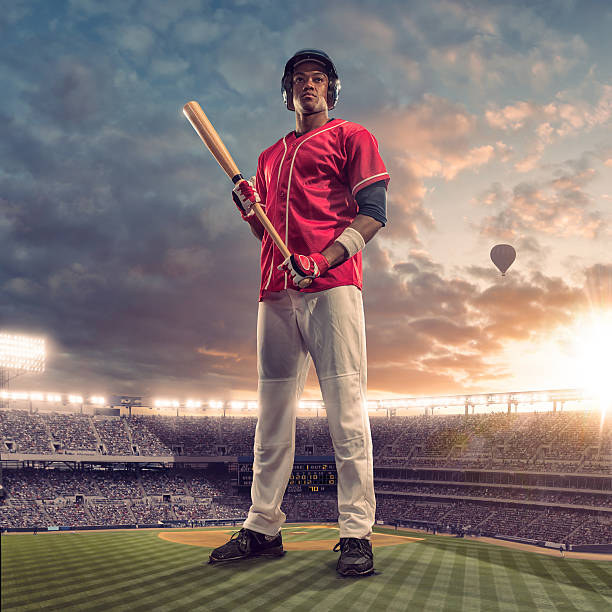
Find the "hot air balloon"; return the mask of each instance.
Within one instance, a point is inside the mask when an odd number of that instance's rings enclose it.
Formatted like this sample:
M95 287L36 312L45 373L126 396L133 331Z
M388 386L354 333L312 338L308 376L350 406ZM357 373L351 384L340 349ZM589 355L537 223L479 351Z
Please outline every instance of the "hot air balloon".
M516 258L516 251L511 245L505 244L498 244L491 249L490 256L492 261L501 272L503 277Z

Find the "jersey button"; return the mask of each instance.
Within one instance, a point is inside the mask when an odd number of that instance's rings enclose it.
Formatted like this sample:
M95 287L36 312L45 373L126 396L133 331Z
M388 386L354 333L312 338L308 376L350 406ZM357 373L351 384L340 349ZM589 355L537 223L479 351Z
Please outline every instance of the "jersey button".
M279 195L281 198L285 198L287 194L286 193L286 192L282 190L279 193Z

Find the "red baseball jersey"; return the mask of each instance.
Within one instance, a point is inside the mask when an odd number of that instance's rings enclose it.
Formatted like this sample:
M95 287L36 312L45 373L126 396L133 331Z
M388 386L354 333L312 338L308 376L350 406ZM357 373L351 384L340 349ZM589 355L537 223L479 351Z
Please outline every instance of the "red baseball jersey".
M333 119L324 125L299 137L293 131L264 151L259 157L256 179L256 188L264 202L267 215L291 252L305 255L324 250L350 225L359 212L355 196L360 190L373 183L384 180L387 185L390 178L378 150L378 145L372 134L360 125L339 119ZM284 259L267 233L263 234L261 257L261 278L260 301L269 293L295 287L289 273L277 269ZM343 285L354 285L362 289L362 261L360 252L316 280L304 291L315 292Z

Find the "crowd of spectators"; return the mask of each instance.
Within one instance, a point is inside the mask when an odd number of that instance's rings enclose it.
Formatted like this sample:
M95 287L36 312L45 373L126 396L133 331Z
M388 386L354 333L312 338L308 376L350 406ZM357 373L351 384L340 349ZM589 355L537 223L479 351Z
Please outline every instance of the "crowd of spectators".
M134 416L128 419L128 424L134 440L138 439L139 454L147 456L169 454L188 456L213 456L221 454L220 449L223 445L221 438L221 417L190 417L182 416L178 417L160 416ZM147 433L143 436L138 434L143 430Z
M37 526L48 526L48 518L41 504L31 500L31 502L14 502L10 504L0 503L0 528L31 528Z
M52 439L53 445L57 452L70 454L79 453L95 453L99 451L99 446L90 416L77 414L52 414L45 417L48 423Z
M502 413L472 415L371 417L371 426L376 466L406 465L555 472L575 472L596 473L612 469L612 426L609 419L603 423L598 413L568 412ZM256 421L254 417L226 417L146 416L94 418L79 414L31 414L25 411L0 411L0 440L6 452L41 453L92 453L150 456L188 456L251 455ZM326 417L301 417L296 422L296 454L332 455L333 449Z
M129 503L123 502L90 502L87 506L90 514L93 520L91 524L108 526L117 525L131 525L136 523L135 518L130 509Z
M45 476L47 471L38 469L27 469L19 470L3 470L2 474L3 486L6 491L12 500L49 500L54 499L58 496L56 490Z
M155 428L163 427L165 417L153 417L135 416L128 419L128 425L131 436L132 442L137 450L137 454L141 456L168 456L172 455L171 447L160 438L155 432Z
M603 507L612 508L612 496L609 492L595 493L573 492L556 492L533 487L505 487L488 484L478 485L452 485L436 483L427 484L411 482L402 482L386 480L377 480L375 483L377 491L386 492L390 491L406 493L416 496L445 496L454 498L461 497L520 500L550 504L566 504L582 506Z
M109 418L102 419L98 418L94 420L94 426L100 438L104 450L104 454L111 455L133 455L132 443L125 423L125 419Z
M546 486L529 486L511 481L451 483L442 482L401 480L388 474L375 480L378 502L377 519L387 521L406 520L483 533L577 543L610 541L611 521L604 518L612 504L611 491L573 490L570 484L550 485L548 474L612 474L612 426L599 415L581 412L399 417L372 417L371 426L376 466L411 468L474 468L509 473L546 472ZM244 519L251 501L245 496L237 497L226 464L211 462L202 469L119 469L120 463L109 464L109 469L3 469L2 480L8 498L0 507L0 524L9 526L151 524L169 520ZM0 443L4 453L81 453L153 457L188 456L251 455L256 421L253 417L93 417L79 414L32 414L25 411L1 410L0 415ZM333 488L328 494L304 495L288 492L282 506L290 521L336 519L338 506ZM296 455L333 455L326 417L301 418L296 421ZM590 508L599 513L581 511L578 507Z
M140 483L138 472L132 471L107 469L107 470L88 471L87 478L93 480L96 488L99 495L110 500L142 498L146 494Z
M222 487L223 469L216 465L213 470L148 470L126 472L103 470L4 470L4 484L9 497L0 507L0 527L23 527L158 524L167 521L197 522L210 519L244 519L251 504L247 494L237 495L228 483L228 472ZM546 507L517 504L530 499L526 488L428 483L400 483L415 496L399 495L396 481L377 484L377 519L388 523L407 522L458 533L473 533L577 544L612 542L612 515L553 506L567 502L594 506L599 500L601 507L610 507L605 495L554 491L532 492ZM336 520L338 513L335 491L331 489L322 494L286 493L282 507L289 521L312 520ZM479 501L467 500L466 492L479 496ZM447 495L439 501L426 498L432 495ZM203 487L198 489L193 485L199 479ZM498 501L503 490L505 502ZM109 484L116 479L116 487ZM55 498L47 498L51 491Z
M159 469L161 470L143 470L141 473L141 481L146 495L153 495L157 496L166 495L187 495L185 481L182 474Z
M581 523L571 534L568 538L568 542L572 544L597 544L603 542L612 543L612 522L608 521L604 521L599 517L590 517Z
M53 450L50 435L46 421L38 415L19 410L0 410L0 440L5 446L7 452L52 454Z
M569 510L550 508L536 510L524 507L510 507L497 504L484 504L468 502L428 503L413 501L406 498L397 499L389 496L378 497L376 518L387 523L408 523L425 528L435 526L437 530L455 533L522 538L528 540L569 544L612 544L612 523L610 519L576 510Z
M139 502L133 502L131 506L131 511L134 517L136 524L157 524L164 521L172 520L176 520L176 517L173 511L173 507L169 504L165 503L151 503L148 501L141 501Z
M221 439L224 446L226 455L232 455L236 456L253 454L253 444L255 433L255 428L257 419L254 417L225 417L221 423Z
M72 527L95 525L94 520L88 512L85 503L66 502L64 503L48 503L44 504L44 510L48 517L47 525L64 526L74 526Z

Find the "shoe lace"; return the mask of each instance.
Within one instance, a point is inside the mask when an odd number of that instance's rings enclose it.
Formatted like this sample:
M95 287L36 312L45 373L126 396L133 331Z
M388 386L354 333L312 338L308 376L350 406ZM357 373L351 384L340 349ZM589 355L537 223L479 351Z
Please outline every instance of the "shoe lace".
M349 552L353 550L357 551L363 555L370 556L371 552L367 544L367 540L364 540L356 538L340 538L340 541L334 546L333 551L336 552L341 551L341 553L345 553Z
M238 547L241 552L249 552L251 545L251 540L248 533L245 529L241 529L241 530L232 534L230 541L236 540Z

